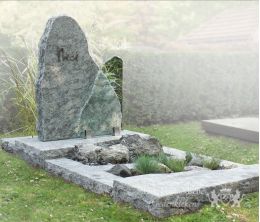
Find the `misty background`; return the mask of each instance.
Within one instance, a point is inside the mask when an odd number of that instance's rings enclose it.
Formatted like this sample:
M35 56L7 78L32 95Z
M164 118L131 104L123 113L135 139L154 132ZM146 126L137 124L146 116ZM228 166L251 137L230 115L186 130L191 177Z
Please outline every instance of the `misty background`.
M19 129L32 131L37 117L35 110L34 80L37 75L37 45L42 34L46 23L50 17L63 14L73 17L79 24L85 33L87 38L91 55L102 69L107 61L117 56L115 64L117 69L112 69L107 73L115 71L120 77L123 69L123 114L124 124L144 125L166 123L178 121L207 119L212 118L258 115L258 1L178 1L158 2L126 1L122 2L104 1L79 1L9 2L0 2L0 94L0 133L4 133Z

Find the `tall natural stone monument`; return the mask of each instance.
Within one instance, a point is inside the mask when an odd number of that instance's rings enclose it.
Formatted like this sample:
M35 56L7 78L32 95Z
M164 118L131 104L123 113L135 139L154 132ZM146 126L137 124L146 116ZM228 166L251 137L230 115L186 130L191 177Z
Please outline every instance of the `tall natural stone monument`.
M120 107L120 103L114 90L105 75L99 69L89 54L87 41L83 32L75 20L67 16L60 16L49 19L39 45L39 73L36 85L36 95L38 115L37 128L39 140L44 141L66 139L93 136L112 135L115 129L117 132L121 127L121 120L122 116Z

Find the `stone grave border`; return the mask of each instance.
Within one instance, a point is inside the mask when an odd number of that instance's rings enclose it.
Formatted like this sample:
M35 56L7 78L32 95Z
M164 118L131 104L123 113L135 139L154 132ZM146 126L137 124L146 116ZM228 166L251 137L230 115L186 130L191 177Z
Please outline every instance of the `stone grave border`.
M79 162L66 158L70 151L77 145L85 143L92 144L114 140L118 140L121 136L103 136L94 138L82 139L73 139L43 142L39 141L37 137L28 137L6 138L1 140L2 148L7 151L18 155L34 166L38 166L55 175L77 184L90 191L100 194L109 194L115 201L131 203L135 207L149 212L156 217L165 217L176 214L181 214L198 210L203 204L211 202L208 195L215 190L219 191L223 189L239 190L239 192L244 193L257 192L259 181L258 165L245 165L223 160L221 162L221 166L231 169L219 170L194 170L185 172L166 174L150 174L124 178L106 172L114 166L113 164L93 166L85 165ZM185 158L185 152L175 148L163 147L163 151L167 154L179 158ZM121 135L130 135L137 134L144 138L150 135L123 130ZM127 167L132 168L134 164L125 164Z

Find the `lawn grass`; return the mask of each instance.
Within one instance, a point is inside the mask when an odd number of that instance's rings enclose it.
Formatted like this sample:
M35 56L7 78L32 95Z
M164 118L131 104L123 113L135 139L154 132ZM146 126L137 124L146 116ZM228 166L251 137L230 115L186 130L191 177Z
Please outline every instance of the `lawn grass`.
M189 122L187 123L181 123L169 125L156 125L145 127L140 127L128 126L127 128L134 131L146 133L154 136L160 139L160 142L165 146L177 148L183 150L205 155L209 155L218 158L232 161L245 164L249 164L258 163L259 148L258 144L246 142L239 140L231 138L220 136L212 135L205 133L201 126L199 122Z
M114 203L110 197L96 194L89 192L78 186L67 182L61 179L50 175L41 169L33 168L24 161L13 155L0 150L0 221L20 222L41 221L99 221L119 222L143 221L202 222L248 221L253 222L258 221L258 193L249 194L244 197L240 208L233 208L228 205L223 205L219 207L213 207L207 205L197 212L190 214L178 216L174 216L161 220L155 218L144 212L135 209L127 204L120 204ZM203 133L200 128L197 122L165 126L157 126L143 128L127 127L133 129L151 134L159 138L164 145L177 147L203 154L210 154L210 150L214 150L212 144L220 144L226 147L226 149L222 148L217 153L216 149L213 153L215 157L219 157L224 156L231 160L244 163L253 163L258 161L257 152L258 145L244 143L234 140L208 136ZM233 151L235 150L236 155L229 154L229 147ZM250 149L250 152L243 152L242 149ZM244 155L248 155L247 159Z

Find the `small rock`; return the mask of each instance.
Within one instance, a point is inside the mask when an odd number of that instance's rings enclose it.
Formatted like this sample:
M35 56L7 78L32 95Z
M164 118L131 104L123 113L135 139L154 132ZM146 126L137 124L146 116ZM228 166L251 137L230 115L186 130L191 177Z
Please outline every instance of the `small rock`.
M188 164L188 166L195 166L202 167L203 165L203 158L201 156L197 155L192 155L192 159L191 160Z
M137 169L133 168L131 169L130 169L132 176L134 176L141 175L141 174Z
M158 139L155 138L150 136L146 138L144 138L136 134L132 135L126 135L122 136L119 143L125 146L129 149L130 159L132 161L138 156L146 154L147 155L158 155L161 151L162 153L162 146L158 140Z
M132 176L131 170L127 167L124 165L116 164L118 165L113 166L110 170L106 171L108 172L118 176L124 177L128 177Z
M101 162L103 164L110 163L114 164L121 163L125 163L129 162L129 153L128 148L120 144L115 144L117 145L113 145L107 148L102 148L100 153L99 156L99 162Z
M161 163L158 163L159 168L160 172L165 173L171 173L172 171L165 165Z
M86 145L76 146L75 145L74 152L74 158L75 158L85 164L90 163L98 163L98 159L99 153L100 153L102 148L98 146L92 145L88 145L84 144Z

